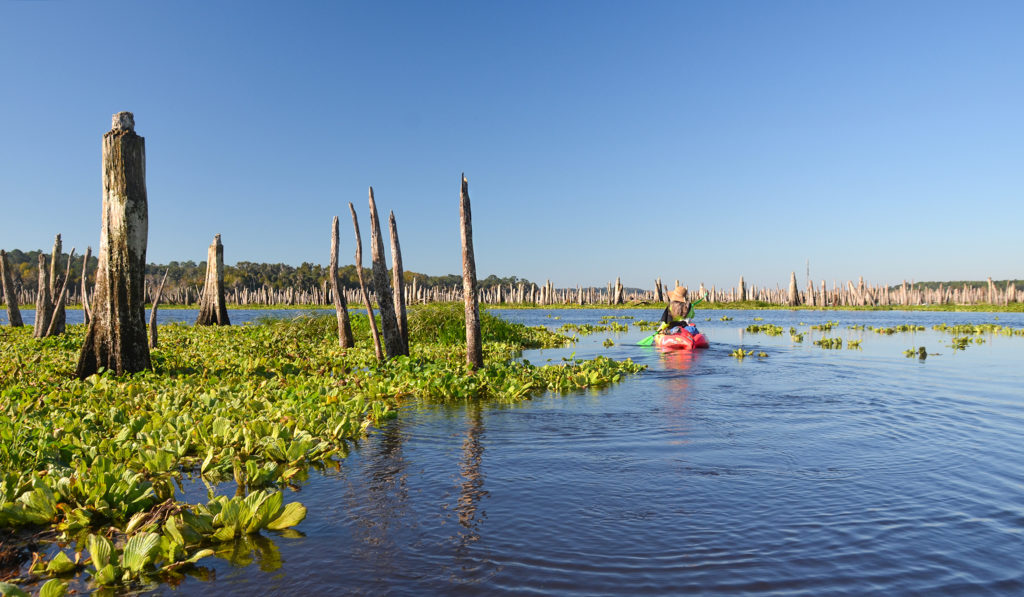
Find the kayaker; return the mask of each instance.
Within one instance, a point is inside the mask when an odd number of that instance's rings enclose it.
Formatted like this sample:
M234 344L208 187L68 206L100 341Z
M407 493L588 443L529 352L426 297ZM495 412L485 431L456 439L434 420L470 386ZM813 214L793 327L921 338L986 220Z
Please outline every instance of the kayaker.
M683 327L688 325L688 319L692 317L692 306L688 298L688 289L684 286L678 286L668 293L669 304L664 311L661 317L661 325L659 328L659 333L665 333L677 327Z

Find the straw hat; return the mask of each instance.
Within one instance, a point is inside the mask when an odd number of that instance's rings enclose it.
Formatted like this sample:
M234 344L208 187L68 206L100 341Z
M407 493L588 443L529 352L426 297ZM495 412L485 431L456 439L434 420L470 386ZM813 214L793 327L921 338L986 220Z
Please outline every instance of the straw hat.
M668 297L670 301L674 301L683 302L687 300L688 291L685 286L678 286L668 293Z

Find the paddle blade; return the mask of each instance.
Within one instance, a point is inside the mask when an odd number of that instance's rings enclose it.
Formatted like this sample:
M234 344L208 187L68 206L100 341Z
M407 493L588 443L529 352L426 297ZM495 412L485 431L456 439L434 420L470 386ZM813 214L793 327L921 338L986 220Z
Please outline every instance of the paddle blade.
M657 333L655 333L639 341L636 345L648 346L653 344Z

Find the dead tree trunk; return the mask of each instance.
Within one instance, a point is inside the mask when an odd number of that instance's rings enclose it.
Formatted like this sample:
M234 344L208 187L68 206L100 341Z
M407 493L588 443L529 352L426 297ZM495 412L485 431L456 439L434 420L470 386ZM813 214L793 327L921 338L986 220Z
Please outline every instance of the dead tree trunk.
M389 214L389 231L391 242L392 268L392 282L396 316L404 347L404 354L409 355L408 330L408 324L405 299L404 274L401 252L395 217L392 210Z
M63 313L67 295L67 287L70 277L72 261L74 254L74 248L73 248L69 255L66 272L55 302L52 316L48 327L45 336L51 336L63 333L65 329L65 320L57 318L57 313Z
M620 277L617 277L614 288L614 298L613 303L618 305L624 303L624 289Z
M76 370L76 375L83 379L104 368L119 375L149 369L151 365L145 325L144 280L148 231L148 209L145 176L145 139L135 134L133 115L129 112L114 114L112 129L103 138L103 180L102 229L92 317Z
M208 250L207 269L205 278L204 289L200 302L199 314L195 325L230 325L225 299L223 284L223 273L224 269L223 250L220 234L216 234Z
M91 316L88 300L87 267L91 254L91 246L89 246L83 258L81 288L81 299L84 322L87 326L90 322Z
M795 272L791 272L791 276L788 291L788 306L794 306L799 305L800 302Z
M360 291L367 311L376 356L379 361L384 359L383 353L371 303L367 292L363 274L362 261L361 239L359 229L356 212L352 203L350 201L349 205L353 223L356 246L355 261L357 276L360 287Z
M159 303L169 270L168 268L163 276L160 284L156 291L154 296L150 315L149 326L150 335L149 336L149 345L150 349L156 348L158 344L157 315Z
M53 305L52 312L50 316L50 324L47 329L54 328L57 334L65 332L65 310L63 305L58 305L58 295L61 284L58 277L60 266L60 260L62 253L62 242L61 235L57 233L51 255L49 279L49 294ZM47 335L51 335L48 330Z
M338 274L337 269L339 241L339 218L335 216L332 223L332 235L329 274L331 290L338 323L339 346L343 349L354 348L354 340L349 317L346 298L338 282Z
M51 301L45 255L41 251L38 257L38 289L37 293L33 335L34 338L40 338L45 337L52 315L52 310L53 306Z
M372 273L378 309L380 315L386 356L390 358L407 353L402 338L394 307L394 300L391 288L391 282L388 277L385 255L377 209L375 204L372 187L369 188L369 204L371 231L371 247Z
M468 181L463 173L461 182L460 199L460 214L463 272L463 291L465 307L466 342L466 354L467 362L472 369L478 369L483 367L483 360L478 300L477 295L477 280L472 237L471 204L468 189Z
M5 251L0 250L0 283L3 287L4 299L6 304L9 324L10 327L19 327L23 326L23 321L21 316L17 297L10 274L10 266Z
M739 280L736 298L737 302L742 302L746 300L746 292L744 279L742 275Z

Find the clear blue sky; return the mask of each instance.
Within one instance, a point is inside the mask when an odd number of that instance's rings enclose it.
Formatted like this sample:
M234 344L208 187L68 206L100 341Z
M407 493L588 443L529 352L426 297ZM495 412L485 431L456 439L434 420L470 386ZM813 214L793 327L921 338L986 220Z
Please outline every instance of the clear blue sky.
M627 286L652 287L654 278L732 287L742 274L751 283L784 286L793 270L803 284L807 259L812 279L868 281L1021 278L1024 243L1024 4L1017 2L445 2L7 2L0 3L0 248L49 249L54 233L63 232L66 247L98 246L101 201L100 142L114 111L134 111L137 131L146 138L150 219L148 261L203 260L214 233L222 233L226 261L328 262L330 218L341 215L344 262L354 255L347 201L358 208L368 261L367 187L373 185L380 210L396 212L406 269L435 275L460 272L458 193L460 172L470 179L478 274L517 275L558 285L603 284L619 275Z

